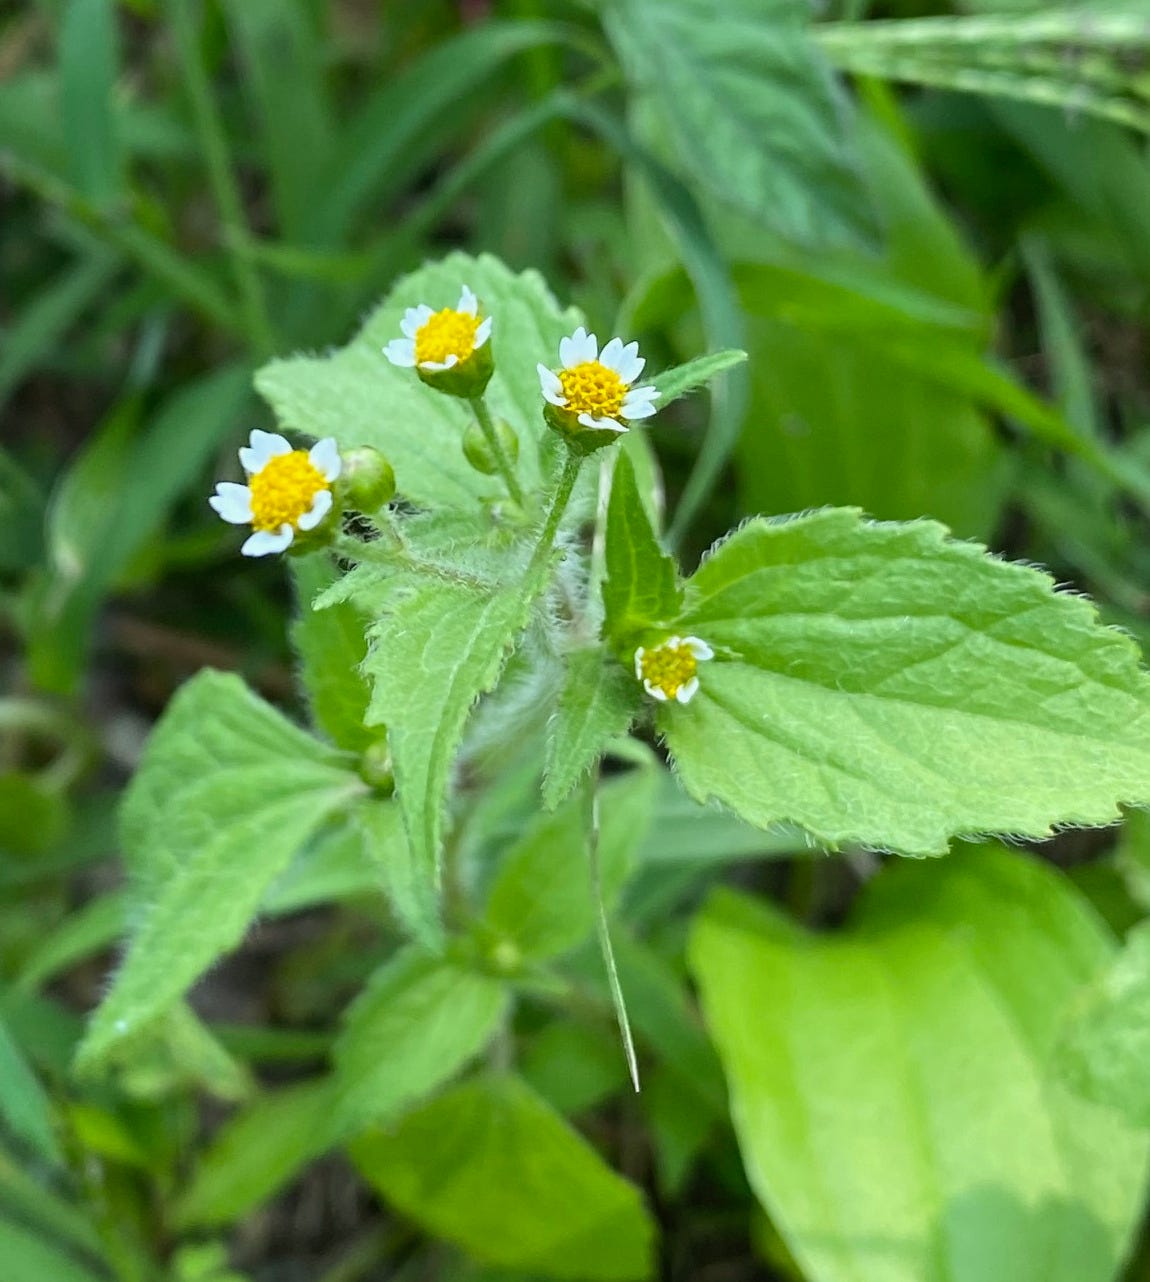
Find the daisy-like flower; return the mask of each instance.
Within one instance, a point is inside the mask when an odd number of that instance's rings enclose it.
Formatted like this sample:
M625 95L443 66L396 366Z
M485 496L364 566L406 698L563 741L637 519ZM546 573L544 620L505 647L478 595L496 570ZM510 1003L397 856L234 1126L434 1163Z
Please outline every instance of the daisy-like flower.
M255 557L285 551L299 533L314 530L333 508L332 483L340 476L341 458L334 438L321 439L308 451L294 449L282 435L253 430L248 446L238 450L241 463L248 475L248 485L218 482L215 494L208 499L211 506L227 523L252 525L253 532L241 547L242 554Z
M713 649L701 638L672 636L659 644L649 648L639 647L635 653L635 673L649 695L661 702L673 700L686 705L700 687L697 673L698 663L714 658Z
M493 322L490 316L481 319L478 312L478 299L469 287L464 284L457 306L436 311L426 304L407 309L400 325L404 337L391 340L383 350L388 360L396 366L415 369L422 379L432 385L459 395L474 396L481 392L490 378L493 366L488 343ZM450 371L455 376L446 378Z
M618 433L626 432L631 421L646 418L654 414L659 393L652 385L634 387L646 362L638 355L638 343L625 344L619 337L612 338L599 352L597 337L580 327L569 337L562 339L559 346L560 370L556 372L541 364L537 365L543 396L549 405L583 428Z

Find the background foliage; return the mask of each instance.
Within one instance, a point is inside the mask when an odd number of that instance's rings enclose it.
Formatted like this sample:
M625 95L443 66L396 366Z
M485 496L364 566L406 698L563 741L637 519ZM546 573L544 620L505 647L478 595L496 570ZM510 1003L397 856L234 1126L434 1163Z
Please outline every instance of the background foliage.
M1133 1281L1146 1275L1150 853L1146 817L1028 847L956 843L945 858L905 863L867 849L890 800L849 788L861 754L887 771L898 795L932 796L931 824L908 803L899 847L938 856L956 829L1041 834L1052 809L1085 823L1111 817L1097 774L1144 791L1148 745L1129 643L1088 639L1089 610L1025 570L994 574L931 522L1052 572L1143 645L1150 636L1150 386L1145 375L1150 258L1150 24L1141 2L839 0L812 12L802 0L549 0L391 5L349 0L42 0L0 14L0 1173L0 1261L5 1282L346 1282L374 1278L764 1278L829 1282ZM923 730L922 713L859 730L859 696L895 680L910 703L924 688L901 671L905 627L877 637L858 597L824 583L822 650L838 660L790 687L788 755L710 711L620 748L603 783L600 873L644 1083L632 1093L597 944L577 785L595 733L623 732L633 709L594 649L572 659L562 706L578 733L501 752L490 714L434 671L422 689L364 682L362 596L309 615L297 606L331 584L321 567L243 562L204 498L247 429L273 421L386 450L414 502L479 507L496 489L452 449L466 414L388 371L369 395L359 374L407 306L467 273L499 313L500 343L553 346L581 309L598 331L640 338L652 372L729 347L750 359L662 412L619 463L608 523L644 545L648 577L605 548L607 632L615 640L680 592L667 554L689 575L714 539L746 518L839 504L915 525L868 534L906 617L955 591L933 578L937 556L953 562L972 629L1034 611L1049 652L1024 668L1033 694L1068 655L1090 672L1072 704L1023 701L985 676L1013 637L944 676L985 697L982 721L937 708L911 769L897 751ZM352 756L374 748L362 720L372 698L383 721L436 704L453 742L392 744L408 795L461 797L448 823L461 928L438 957L418 872L439 848L439 805L408 847L395 803L371 793ZM700 627L740 629L715 603L771 558L793 566L853 532L849 512L750 523L686 586L683 609ZM427 598L420 626L453 626L476 690L493 681L518 594ZM714 745L746 769L735 807L774 827L765 833L690 799L662 765L668 747L693 793L706 794ZM497 383L498 408L519 430L524 475L542 476L532 362ZM754 772L789 772L830 799L811 815L771 811ZM770 647L723 679L764 691L791 635L781 614ZM126 930L134 946L78 1049ZM950 644L937 620L913 632L916 647ZM536 804L545 752L549 811Z

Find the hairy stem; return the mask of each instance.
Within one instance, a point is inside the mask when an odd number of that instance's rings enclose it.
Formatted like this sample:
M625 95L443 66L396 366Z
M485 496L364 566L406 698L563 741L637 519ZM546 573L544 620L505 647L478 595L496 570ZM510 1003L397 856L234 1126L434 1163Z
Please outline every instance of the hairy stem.
M470 399L470 403L510 496L518 505L523 506L524 496L510 460L499 438L496 427L484 397L481 395Z

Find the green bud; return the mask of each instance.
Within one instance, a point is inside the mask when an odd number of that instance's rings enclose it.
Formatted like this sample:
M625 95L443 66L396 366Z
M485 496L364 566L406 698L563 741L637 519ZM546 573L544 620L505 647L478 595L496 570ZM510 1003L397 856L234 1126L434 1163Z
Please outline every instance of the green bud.
M578 414L545 401L543 413L548 427L559 435L573 452L585 456L618 442L622 434L611 429L589 428L578 422Z
M360 777L374 790L381 795L388 796L393 794L395 785L393 761L385 734L367 747L361 756L359 766Z
M471 466L485 475L496 475L499 471L499 464L485 434L477 421L472 421L465 430L463 437L463 452ZM501 418L494 421L496 436L510 464L514 467L519 455L519 440L512 427Z
M449 369L434 371L416 366L416 374L426 385L446 394L470 400L482 395L494 372L494 364L491 341L487 340L481 347L476 348L468 358Z
M377 511L389 502L396 492L395 474L388 460L376 449L366 446L360 446L342 454L343 466L338 483L349 507L368 514Z

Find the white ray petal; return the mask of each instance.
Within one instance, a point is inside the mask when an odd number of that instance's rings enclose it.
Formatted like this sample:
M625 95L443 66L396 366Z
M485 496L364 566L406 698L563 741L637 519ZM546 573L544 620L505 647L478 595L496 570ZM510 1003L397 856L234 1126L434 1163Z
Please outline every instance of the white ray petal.
M301 530L309 531L315 528L331 510L333 503L332 492L326 488L315 493L311 509L298 518L298 525Z
M624 346L621 338L614 337L605 344L598 358L601 364L621 375L620 364L623 356Z
M647 693L657 700L663 702L667 701L667 695L662 689L654 685L648 680L644 680L643 684Z
M453 353L449 353L443 362L431 361L424 361L419 363L419 368L427 371L439 372L451 369L458 364L458 357Z
M579 362L575 354L581 349L587 333L583 326L579 326L571 336L562 338L559 345L559 356L561 365L566 368Z
M646 363L645 358L638 355L639 347L637 342L633 342L624 346L621 358L616 367L621 379L628 384L632 384L640 375Z
M476 296L467 285L463 285L458 305L456 310L461 313L473 316L477 315L478 301Z
M295 532L290 524L284 523L278 532L267 531L263 530L254 532L244 543L241 548L241 554L251 557L260 557L281 552L291 545Z
M271 458L292 452L292 445L279 433L270 433L255 429L250 433L249 446L241 449L238 454L242 465L251 475L261 471Z
M636 679L643 680L642 660L646 652L645 647L638 647L635 652L634 662Z
M493 317L489 316L481 321L476 330L474 341L475 348L481 348L489 340L493 325Z
M693 636L685 637L683 643L692 653L697 660L704 661L713 659L714 652L711 646L701 639Z
M415 354L415 344L412 338L397 338L390 341L382 350L387 359L395 366L407 368L414 367L416 363Z
M223 520L232 524L247 524L252 520L251 491L248 486L230 482L219 482L216 488L216 493L209 498L208 502Z
M409 338L414 339L418 331L432 315L431 309L425 305L406 309L400 324L401 332Z
M687 682L680 686L676 692L676 698L679 703L684 705L688 703L697 691L699 687L699 683L698 678L693 676Z
M587 413L581 413L578 417L578 422L585 427L603 430L609 430L618 433L624 433L628 430L626 426L609 417L596 418Z
M335 481L340 475L342 468L342 460L335 439L330 437L319 440L314 444L309 452L309 459L313 466L319 470L329 482Z

